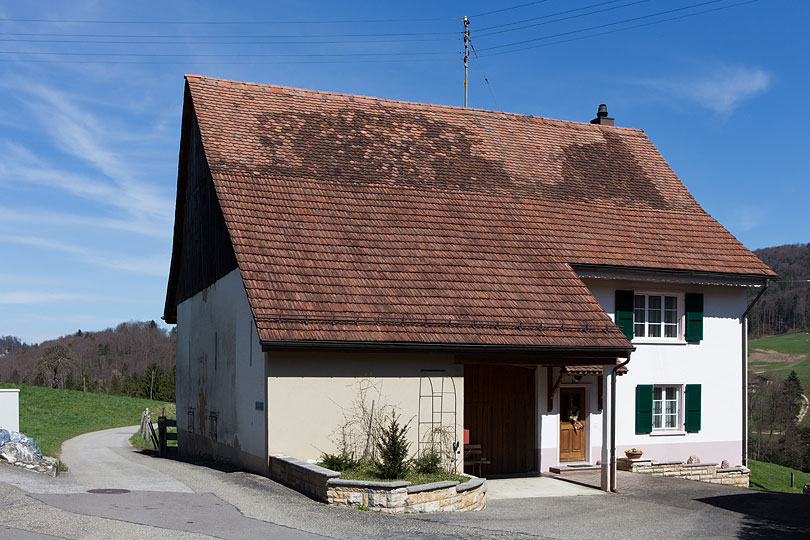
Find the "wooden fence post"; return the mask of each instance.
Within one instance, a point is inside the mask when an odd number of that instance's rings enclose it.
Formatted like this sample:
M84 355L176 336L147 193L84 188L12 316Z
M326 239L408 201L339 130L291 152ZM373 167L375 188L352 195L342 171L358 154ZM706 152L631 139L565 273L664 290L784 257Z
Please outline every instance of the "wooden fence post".
M159 449L159 453L160 457L166 457L168 452L167 449L167 420L165 416L160 416L158 419L158 429Z

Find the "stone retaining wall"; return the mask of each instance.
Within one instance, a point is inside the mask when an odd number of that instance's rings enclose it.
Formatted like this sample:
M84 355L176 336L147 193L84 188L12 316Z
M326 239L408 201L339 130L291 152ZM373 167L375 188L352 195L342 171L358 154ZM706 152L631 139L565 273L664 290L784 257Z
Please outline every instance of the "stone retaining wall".
M412 485L407 481L389 482L346 480L340 478L340 473L303 461L286 456L270 456L270 477L315 499L329 504L356 507L358 506L386 513L403 513L457 511L475 511L485 507L487 486L484 479L472 478L466 482L447 481L428 484Z
M637 459L617 458L617 468L620 470L657 476L676 477L717 484L732 485L749 488L749 480L750 470L744 467L718 468L716 463L701 463L689 464L679 461L657 461Z
M19 460L12 462L10 462L0 459L1 462L7 463L30 471L49 475L54 477L58 476L60 469L60 460L53 458L43 457L42 460L32 461Z

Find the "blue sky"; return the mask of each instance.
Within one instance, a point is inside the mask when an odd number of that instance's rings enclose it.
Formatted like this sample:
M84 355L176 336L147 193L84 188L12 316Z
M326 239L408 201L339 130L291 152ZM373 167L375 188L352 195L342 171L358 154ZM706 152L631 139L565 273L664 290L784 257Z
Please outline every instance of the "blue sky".
M469 15L472 41L480 58L470 59L470 106L588 122L604 102L618 125L643 128L702 205L749 248L810 241L808 162L810 150L810 71L808 67L810 2L763 0L738 5L744 0L570 0L505 2L56 2L0 2L0 335L15 335L30 343L81 330L99 330L127 320L160 320L170 259L184 73L451 105L463 104L462 16Z

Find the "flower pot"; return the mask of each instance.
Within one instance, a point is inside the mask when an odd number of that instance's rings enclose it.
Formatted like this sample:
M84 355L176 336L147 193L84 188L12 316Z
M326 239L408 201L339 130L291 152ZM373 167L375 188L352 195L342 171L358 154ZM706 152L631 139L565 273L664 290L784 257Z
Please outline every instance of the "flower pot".
M628 459L637 459L641 458L642 454L642 452L634 452L626 451L625 454Z

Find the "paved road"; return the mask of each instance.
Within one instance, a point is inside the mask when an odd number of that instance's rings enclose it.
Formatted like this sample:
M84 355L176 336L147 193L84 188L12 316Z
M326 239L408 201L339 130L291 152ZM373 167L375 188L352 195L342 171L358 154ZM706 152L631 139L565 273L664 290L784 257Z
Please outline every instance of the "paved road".
M802 402L800 411L798 415L796 420L797 424L801 423L810 408L810 401L806 395L802 394L801 397Z
M491 500L486 510L474 513L395 516L324 506L263 477L172 460L157 459L132 450L122 443L134 429L87 434L67 444L64 458L72 470L55 479L0 465L0 538L40 539L53 538L99 539L134 538L196 540L216 538L230 539L281 538L401 539L405 538L458 539L596 538L789 538L810 537L807 496L761 493L738 488L623 473L619 477L620 494L591 496ZM132 492L118 495L86 494L88 486L135 488ZM98 452L93 459L67 461L82 456L84 445L91 441ZM596 479L585 474L578 479L585 484ZM144 484L161 486L161 490L143 490ZM120 475L107 469L132 472Z

